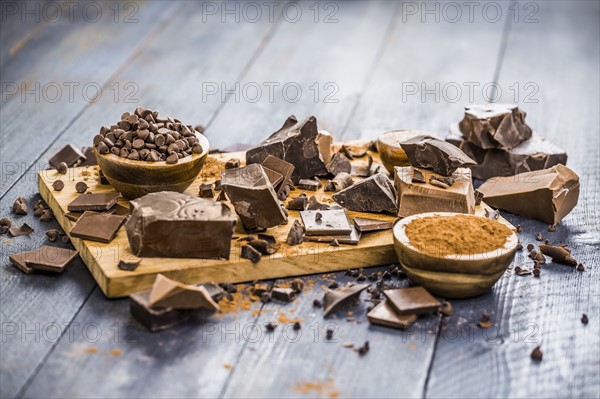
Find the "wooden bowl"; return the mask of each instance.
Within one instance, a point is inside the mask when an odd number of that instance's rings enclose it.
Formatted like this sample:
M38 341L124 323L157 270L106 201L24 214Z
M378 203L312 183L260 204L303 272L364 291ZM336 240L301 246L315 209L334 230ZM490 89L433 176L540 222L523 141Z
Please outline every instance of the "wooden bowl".
M99 166L104 175L114 189L118 191L127 199L135 199L150 193L164 191L184 192L195 180L203 167L209 152L209 143L205 136L198 133L196 135L203 150L202 154L193 154L181 159L175 164L168 164L164 161L156 162L151 162L136 160L131 160L112 154L100 154L94 149Z
M406 154L401 147L400 143L419 135L426 135L433 136L431 133L417 130L392 130L384 133L380 135L377 141L377 148L381 161L388 172L394 174L394 166L410 166Z
M432 294L446 298L466 298L481 295L488 291L500 278L514 259L518 243L518 237L512 230L505 243L501 248L485 253L475 253L455 255L431 254L420 251L411 245L405 231L407 225L417 218L424 218L436 215L445 216L463 215L469 217L481 217L479 216L447 212L432 212L413 215L397 221L394 225L393 230L395 251L401 264L412 282L425 288Z

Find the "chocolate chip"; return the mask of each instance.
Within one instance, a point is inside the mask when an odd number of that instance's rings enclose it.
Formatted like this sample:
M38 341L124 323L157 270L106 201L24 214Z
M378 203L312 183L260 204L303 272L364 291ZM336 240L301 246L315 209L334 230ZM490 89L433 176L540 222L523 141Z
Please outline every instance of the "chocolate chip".
M541 269L539 268L535 268L534 266L533 273L534 277L540 277L541 271Z
M110 151L109 147L103 142L99 142L101 143L97 144L97 149L98 153L103 154L108 154Z
M522 232L522 228L520 224L519 223L516 227L516 231L517 233L521 233Z
M40 217L40 221L44 222L48 222L52 220L53 218L53 212L49 209L45 209Z
M533 251L535 247L534 245L530 243L530 244L527 245L527 249L529 252Z
M581 323L585 325L587 325L589 321L588 316L586 314L582 314L581 319Z
M56 170L61 174L66 174L68 171L68 165L65 163L67 162L61 162L57 165Z
M301 324L299 322L295 322L293 325L293 330L297 331L301 329Z
M274 331L276 327L276 325L272 323L267 323L265 326L267 331L270 332Z
M333 337L334 333L334 329L332 328L327 328L326 331L326 339L331 340Z
M51 229L47 231L45 233L49 241L54 242L57 240L60 235L60 234L59 230L55 229Z
M171 152L169 156L166 159L166 163L171 164L175 164L178 162L179 158L175 152Z
M516 249L520 251L521 250L523 249L523 246L521 242L519 241L517 244L517 245Z
M52 185L54 190L57 191L61 191L64 187L64 182L61 180L55 180Z
M542 241L543 239L543 237L540 231L536 236L535 239L538 241Z
M144 148L145 143L143 139L141 139L137 138L139 139L134 139L132 143L132 147L135 149L139 150L143 148Z
M538 347L535 347L530 356L532 360L536 361L537 362L542 361L543 355L542 351L540 346L536 346Z
M313 301L313 307L320 308L322 307L322 302L320 300L316 299L314 300Z
M581 263L580 262L577 266L577 268L576 268L578 272L581 272L585 271L585 268L583 264Z
M362 346L357 349L358 354L361 356L363 356L368 353L369 349L370 351L369 341L364 341L366 342Z
M82 181L81 181L77 183L76 182L76 187L75 187L77 192L80 193L84 193L87 191L88 187L86 183Z

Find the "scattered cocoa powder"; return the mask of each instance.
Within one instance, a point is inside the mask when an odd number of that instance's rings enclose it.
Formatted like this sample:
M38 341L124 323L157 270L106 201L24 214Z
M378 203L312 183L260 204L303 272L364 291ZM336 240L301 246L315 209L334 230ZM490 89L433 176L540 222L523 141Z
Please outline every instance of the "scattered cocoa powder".
M417 218L406 226L406 234L412 245L421 251L428 253L437 254L441 253L451 255L485 253L502 247L512 232L508 227L494 220L490 220L482 217L476 217L465 215L457 215L455 216L433 216L422 218Z

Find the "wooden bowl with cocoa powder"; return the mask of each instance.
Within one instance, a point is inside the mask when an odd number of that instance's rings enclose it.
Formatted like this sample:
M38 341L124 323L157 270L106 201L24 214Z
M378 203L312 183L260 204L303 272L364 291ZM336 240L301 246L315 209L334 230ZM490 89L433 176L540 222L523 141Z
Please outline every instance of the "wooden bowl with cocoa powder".
M395 251L401 264L412 282L425 288L433 294L446 298L466 298L481 295L488 291L500 278L514 259L518 244L518 238L509 222L486 219L480 216L447 212L434 212L413 215L397 221L393 229Z

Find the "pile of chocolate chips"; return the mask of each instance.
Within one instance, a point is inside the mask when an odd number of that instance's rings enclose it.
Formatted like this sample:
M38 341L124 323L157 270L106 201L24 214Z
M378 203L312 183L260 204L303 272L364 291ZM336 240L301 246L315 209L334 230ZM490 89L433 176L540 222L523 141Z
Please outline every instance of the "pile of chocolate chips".
M111 153L132 160L141 160L150 162L165 161L171 164L175 164L181 159L192 154L200 154L203 150L196 136L196 130L190 125L185 125L175 118L160 116L157 111L138 107L133 114L126 112L121 116L121 120L115 125L109 127L103 126L93 140L94 145L100 154L106 154Z

